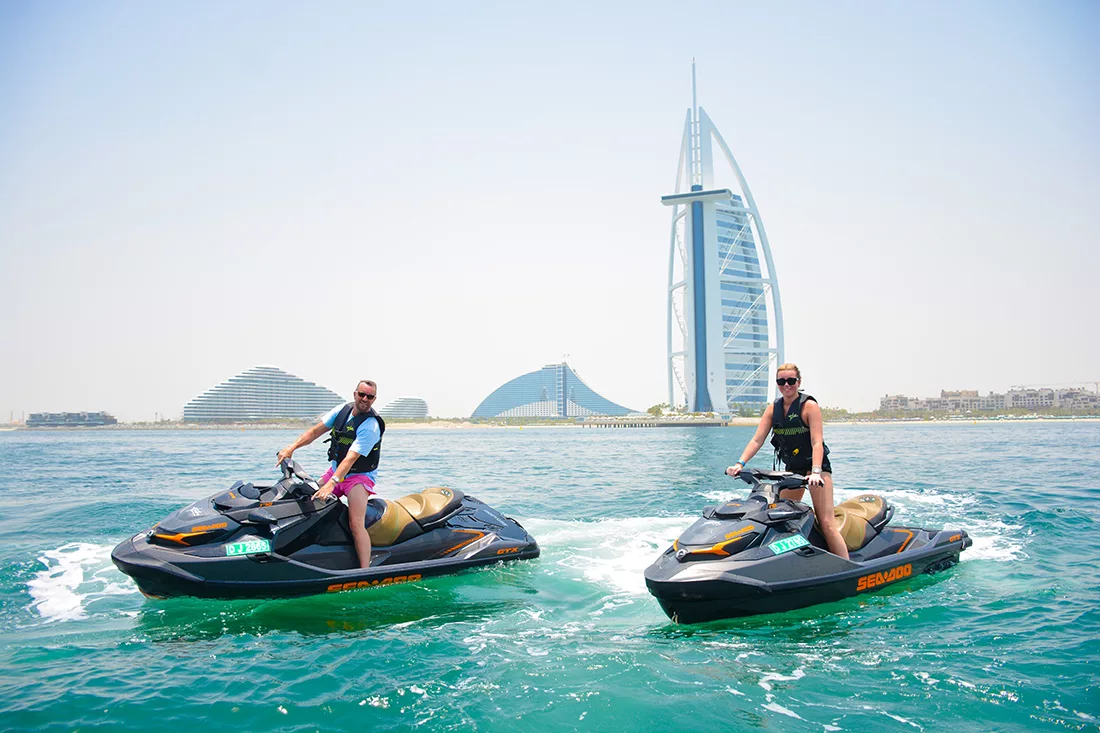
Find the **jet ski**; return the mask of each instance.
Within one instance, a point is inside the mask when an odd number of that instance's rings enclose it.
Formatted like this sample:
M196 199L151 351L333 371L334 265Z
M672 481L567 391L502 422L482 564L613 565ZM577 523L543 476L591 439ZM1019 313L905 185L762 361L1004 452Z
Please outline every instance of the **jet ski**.
M848 561L829 552L810 505L780 497L781 490L806 486L807 477L787 472L744 469L738 476L752 486L749 497L710 507L644 572L648 589L674 623L694 623L759 614L781 612L871 592L924 573L934 573L957 564L961 552L974 543L965 531L956 529L941 530L889 525L894 513L893 506L877 495L862 494L835 507L835 516L851 557Z
M237 481L230 488L176 511L149 529L121 542L112 552L112 562L133 579L144 594L151 597L194 596L212 598L285 597L343 591L411 582L503 560L531 559L539 556L539 546L518 522L458 490L439 486L393 500L370 497L365 520L373 546L370 568L360 569L349 525L347 508L341 500L313 500L319 485L292 460L281 462L283 478L269 487Z

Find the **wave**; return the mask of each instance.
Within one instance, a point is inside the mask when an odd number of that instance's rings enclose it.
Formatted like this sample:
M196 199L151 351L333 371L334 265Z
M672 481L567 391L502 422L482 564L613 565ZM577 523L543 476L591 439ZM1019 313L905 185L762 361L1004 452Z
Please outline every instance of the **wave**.
M109 559L112 546L78 542L72 542L45 552L37 559L46 566L28 582L28 589L33 600L30 607L46 621L71 621L87 618L87 605L104 597L138 594L136 587L120 582L122 578Z
M614 592L632 596L647 596L643 572L696 517L644 517L595 520L572 520L530 519L522 522L537 540L546 557L560 566L581 572L585 581L605 587Z
M545 561L587 584L603 589L607 594L603 608L608 611L620 603L648 596L643 572L698 515L672 517L648 517L576 520L524 518L523 523L539 542ZM107 597L139 594L136 587L120 574L110 561L111 546L80 542L71 542L43 553L38 559L45 567L28 582L33 611L46 621L69 621L87 618L89 605ZM968 517L954 523L967 530L975 544L961 556L963 561L1015 562L1027 557L1023 527L999 520ZM915 498L906 496L906 504Z

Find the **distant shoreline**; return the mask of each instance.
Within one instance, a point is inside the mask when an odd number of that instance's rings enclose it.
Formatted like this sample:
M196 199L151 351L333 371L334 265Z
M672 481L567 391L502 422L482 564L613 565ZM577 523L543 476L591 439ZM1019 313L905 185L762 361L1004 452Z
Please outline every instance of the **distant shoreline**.
M103 431L136 430L233 431L248 430L305 430L315 422L206 424L173 422L153 423L120 423L108 426L65 426L28 428L24 426L2 426L0 430L13 431ZM563 429L596 429L596 425L574 422L518 424L486 423L474 423L467 421L434 420L429 422L387 422L387 431L414 429L441 430L483 430L492 429L515 430L538 428ZM726 422L730 426L756 425L760 418L732 418ZM722 427L711 422L682 420L684 427Z
M1023 417L1001 418L967 418L924 420L900 420L894 419L872 420L841 420L825 421L830 425L964 425L1014 423L1100 422L1100 417L1094 416L1068 416L1066 417L1041 417L1031 418Z
M106 426L66 426L29 428L21 425L0 425L0 432L30 431L39 432L66 431L92 431L183 430L189 431L302 430L312 425L312 421L278 423L243 423L219 424L169 422L147 423L122 423ZM561 429L590 429L598 431L609 429L637 429L656 426L617 424L612 420L602 424L567 422L557 424L549 423L523 424L475 423L464 420L435 420L427 422L389 422L386 430L516 430L540 428ZM884 419L880 420L826 420L826 425L885 425L894 426L917 425L968 425L1014 423L1099 422L1100 416L1080 416L1076 417L1052 417L972 418L921 420ZM759 422L759 417L732 417L725 421L725 426L702 420L693 422L689 420L662 423L659 427L729 427L756 426Z

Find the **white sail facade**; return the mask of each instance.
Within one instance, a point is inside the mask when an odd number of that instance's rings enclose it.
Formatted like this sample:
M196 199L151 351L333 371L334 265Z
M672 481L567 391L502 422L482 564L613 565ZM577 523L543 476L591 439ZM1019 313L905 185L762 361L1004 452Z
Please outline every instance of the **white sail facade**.
M705 111L696 104L693 65L693 106L687 112L674 193L661 198L672 210L669 258L667 346L669 404L697 412L727 412L742 406L761 406L773 399L775 368L783 362L783 331L779 289L767 237L756 204L732 152ZM716 175L714 163L715 147L729 170Z

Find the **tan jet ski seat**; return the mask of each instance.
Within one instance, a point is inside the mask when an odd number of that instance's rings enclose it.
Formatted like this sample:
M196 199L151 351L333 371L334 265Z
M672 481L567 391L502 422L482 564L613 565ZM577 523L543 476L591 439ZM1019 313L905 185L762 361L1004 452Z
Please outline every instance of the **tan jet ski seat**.
M418 493L405 496L396 500L388 500L377 497L373 497L369 500L372 506L381 510L381 516L367 528L373 546L381 547L393 545L421 534L433 524L447 517L459 507L463 498L463 492L443 487L432 487Z
M848 500L835 507L834 512L840 534L844 539L849 551L859 550L879 534L874 527L882 522L888 509L888 505L880 496L865 494Z

